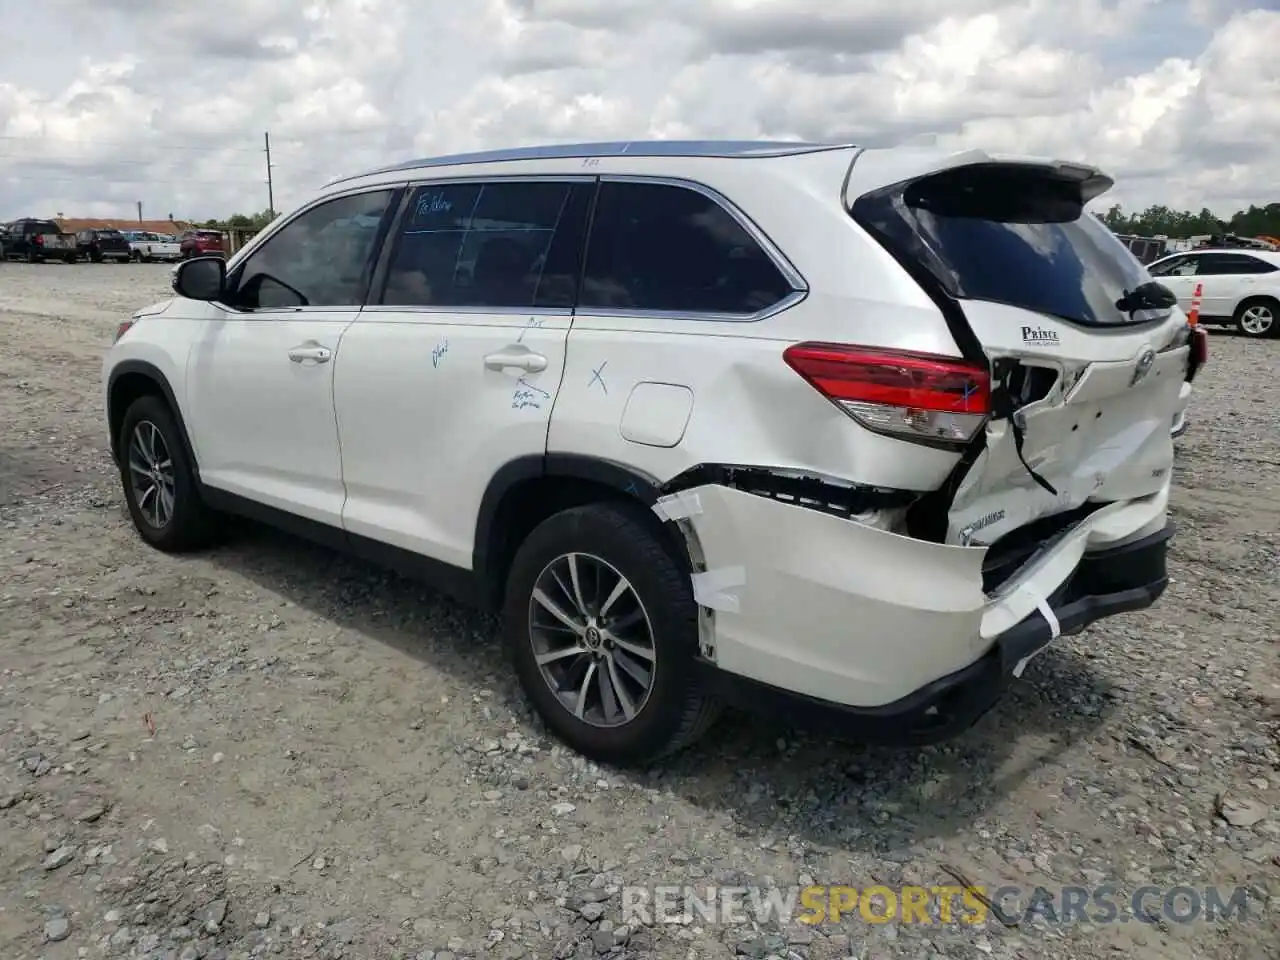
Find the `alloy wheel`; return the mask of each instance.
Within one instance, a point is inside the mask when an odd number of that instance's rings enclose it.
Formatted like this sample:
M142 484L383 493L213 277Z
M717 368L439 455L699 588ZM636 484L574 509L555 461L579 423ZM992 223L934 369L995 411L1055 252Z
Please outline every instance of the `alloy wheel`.
M1274 314L1271 308L1262 304L1255 304L1242 311L1240 318L1240 326L1246 333L1256 336L1260 336L1269 332L1274 323Z
M528 632L536 662L543 679L564 708L578 719L594 727L616 727L632 721L644 707L653 689L656 661L653 625L637 592L627 578L605 560L585 552L560 555L544 567L535 582L529 606Z
M149 420L141 420L134 428L129 444L127 461L131 486L138 509L148 524L157 530L165 527L173 517L175 501L175 477L173 461L162 434L158 427Z

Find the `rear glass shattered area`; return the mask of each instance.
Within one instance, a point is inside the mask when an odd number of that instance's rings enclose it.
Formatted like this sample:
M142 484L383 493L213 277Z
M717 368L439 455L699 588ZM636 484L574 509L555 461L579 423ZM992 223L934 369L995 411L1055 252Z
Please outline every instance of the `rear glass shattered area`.
M928 270L953 297L1001 303L1095 327L1147 322L1167 317L1167 311L1124 312L1116 305L1126 294L1151 280L1141 262L1095 217L1084 209L1075 185L1029 170L959 168L910 185L900 191L871 194L856 201L853 212L863 224Z

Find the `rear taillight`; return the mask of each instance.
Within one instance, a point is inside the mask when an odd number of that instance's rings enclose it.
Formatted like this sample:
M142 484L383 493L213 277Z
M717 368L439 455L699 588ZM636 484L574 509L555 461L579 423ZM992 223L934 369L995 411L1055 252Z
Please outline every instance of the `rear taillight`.
M800 343L785 349L783 360L828 399L869 430L911 440L961 442L970 441L984 425L991 411L991 387L989 370L953 357L829 343Z
M132 327L136 321L133 318L120 323L117 328L114 340L117 343L128 331Z
M39 234L35 234L33 238L33 244L37 246L44 246L44 236Z

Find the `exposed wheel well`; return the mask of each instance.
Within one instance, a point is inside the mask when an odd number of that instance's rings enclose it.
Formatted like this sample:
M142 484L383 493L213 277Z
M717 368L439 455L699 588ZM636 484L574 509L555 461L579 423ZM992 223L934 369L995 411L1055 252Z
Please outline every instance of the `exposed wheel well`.
M634 505L649 514L652 529L682 568L691 569L688 553L677 532L669 525L664 524L636 497L607 483L563 475L542 475L521 481L506 491L496 509L485 552L486 560L482 588L485 592L484 600L496 609L500 609L507 578L515 553L534 528L549 517L566 509L591 503L610 502Z
M119 376L111 385L108 403L108 417L111 447L113 451L118 450L120 429L126 412L133 403L141 397L150 395L158 397L168 405L168 399L164 390L156 380L144 373L136 372L128 372Z

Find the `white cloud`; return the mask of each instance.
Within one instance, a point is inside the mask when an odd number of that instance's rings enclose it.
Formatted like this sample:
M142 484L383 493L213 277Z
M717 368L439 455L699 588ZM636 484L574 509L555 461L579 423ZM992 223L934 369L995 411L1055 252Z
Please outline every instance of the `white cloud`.
M127 215L141 199L146 210L202 219L266 207L264 130L272 133L276 207L288 208L330 178L417 155L542 141L658 137L833 137L876 145L927 141L1089 160L1117 175L1113 198L1131 207L1159 203L1229 212L1280 198L1280 57L1280 14L1272 0L886 0L438 0L219 0L218 4L139 3L134 0L0 0L7 42L0 68L0 215Z

